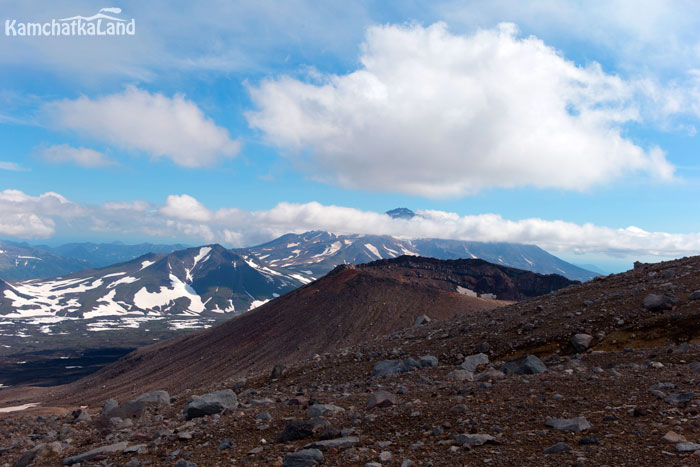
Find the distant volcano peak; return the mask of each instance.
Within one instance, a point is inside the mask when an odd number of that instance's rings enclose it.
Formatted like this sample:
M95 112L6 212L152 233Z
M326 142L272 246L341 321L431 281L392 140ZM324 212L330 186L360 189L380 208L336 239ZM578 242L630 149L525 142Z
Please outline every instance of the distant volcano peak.
M385 213L394 219L410 219L416 216L415 212L407 208L401 207L402 208L397 208L390 210Z

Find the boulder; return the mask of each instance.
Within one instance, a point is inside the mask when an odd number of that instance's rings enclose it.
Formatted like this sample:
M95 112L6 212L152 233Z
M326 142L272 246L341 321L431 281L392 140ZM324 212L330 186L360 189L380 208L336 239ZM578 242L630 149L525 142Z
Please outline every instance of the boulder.
M456 434L455 439L456 443L461 446L480 446L488 443L491 444L501 444L493 436L486 434Z
M407 371L406 366L403 361L399 360L383 360L375 364L372 370L371 376L373 377L393 375L403 373Z
M367 409L382 408L397 405L398 401L396 395L382 390L372 394L369 399L366 406Z
M420 367L420 368L424 368L437 367L438 365L438 358L434 356L430 355L425 355L420 357L419 356L418 363Z
M184 409L184 413L187 420L204 416L217 414L222 412L237 405L237 396L232 390L228 389L206 394L202 396L192 396L187 403Z
M548 426L558 430L565 431L579 432L584 431L592 427L592 425L583 417L577 417L571 419L555 418L551 418L546 420L545 424Z
M460 366L461 369L467 371L474 374L479 366L487 365L489 362L489 357L483 353L479 353L465 357L464 362Z
M473 381L474 377L473 373L461 369L459 370L453 370L445 376L448 381Z
M160 390L141 395L133 401L139 402L143 402L149 405L159 407L166 407L170 406L170 396L168 392L163 390Z
M518 358L507 360L504 364L501 369L504 373L508 374L525 375L538 374L546 371L548 369L543 362L537 357L533 355L525 355Z
M571 339L571 344L576 352L583 352L587 350L593 340L593 336L586 334L575 334Z
M681 300L676 295L665 293L661 295L655 294L649 294L644 298L643 303L644 308L650 311L662 311L670 309Z
M63 465L71 465L88 461L104 454L115 453L124 451L129 444L125 441L109 445L100 447L75 456L69 457L63 460Z
M296 452L287 454L284 459L282 466L285 467L305 467L318 465L324 461L324 457L321 451L317 449L304 449Z
M344 411L342 407L337 406L333 404L315 404L308 409L308 415L310 418L322 416L330 413L334 413Z
M414 322L414 326L418 326L426 324L432 321L427 315L423 314L419 316L418 316Z
M321 450L336 449L342 449L351 447L355 446L359 444L359 438L355 436L350 436L328 440L324 440L313 442L303 447L306 449L317 449Z

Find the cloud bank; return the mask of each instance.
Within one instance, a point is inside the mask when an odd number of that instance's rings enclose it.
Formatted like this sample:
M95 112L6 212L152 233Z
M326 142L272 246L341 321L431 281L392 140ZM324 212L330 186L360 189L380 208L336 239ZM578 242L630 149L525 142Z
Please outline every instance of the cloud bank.
M227 130L215 124L197 105L177 93L171 98L157 93L153 94L135 87L128 87L124 92L93 99L84 96L74 100L60 100L44 105L43 112L52 127L62 130L69 130L88 137L126 149L143 152L155 158L168 157L176 164L185 167L200 167L213 165L221 159L236 156L240 150L240 142L232 140Z
M103 153L84 147L76 148L64 144L62 145L56 145L40 148L39 153L40 157L49 162L54 163L72 163L81 167L90 168L104 167L118 165Z
M505 24L469 35L452 35L442 22L428 27L387 25L368 28L358 70L344 75L320 75L306 82L286 75L268 80L249 88L256 110L247 114L250 125L260 130L271 143L305 162L318 178L347 187L438 197L470 194L485 188L528 186L574 190L584 190L636 172L664 180L672 179L674 169L659 147L642 148L623 135L622 125L639 119L639 110L634 103L638 85L605 73L597 63L579 67L535 37L519 38L514 24Z
M311 230L324 230L339 233L390 235L406 238L422 238L427 237L492 242L510 242L535 244L549 251L576 254L602 254L617 257L659 256L664 257L700 254L700 233L682 233L648 232L634 226L618 228L535 218L513 221L494 214L463 216L443 211L425 210L412 219L393 219L385 214L312 202L300 204L283 202L268 210L251 211L235 208L210 209L189 194L171 195L160 206L141 201L110 202L99 205L79 205L54 192L32 197L18 190L0 191L0 211L6 213L0 223L0 234L21 238L47 238L59 231L77 236L87 230L123 234L135 234L205 243L219 242L232 247L252 246L290 232L300 233Z

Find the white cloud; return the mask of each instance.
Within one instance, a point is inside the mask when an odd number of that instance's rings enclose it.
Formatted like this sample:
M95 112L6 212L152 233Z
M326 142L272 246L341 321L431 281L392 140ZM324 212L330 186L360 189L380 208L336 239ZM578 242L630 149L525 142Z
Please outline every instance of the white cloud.
M0 170L11 171L27 171L29 170L23 167L19 164L15 162L4 161L0 161Z
M56 145L40 148L39 153L42 158L47 161L53 163L73 163L80 166L88 168L93 168L119 165L103 153L87 148L82 147L77 148L64 144L62 145Z
M634 99L638 86L603 72L599 65L578 66L535 37L517 38L514 25L505 24L467 36L452 35L443 23L430 26L378 26L368 29L358 70L345 75L326 75L319 85L285 76L263 81L258 87L249 87L256 110L248 114L249 122L276 145L305 158L317 176L342 186L432 196L456 196L489 187L530 186L582 190L633 173L643 173L662 179L671 179L674 169L659 148L643 149L622 135L621 125L641 118Z
M170 98L161 94L152 94L134 87L128 87L124 92L94 99L83 96L75 100L61 100L44 105L44 112L51 125L59 129L69 130L127 149L145 152L155 158L167 157L180 166L189 167L199 167L212 165L222 158L235 157L240 150L240 142L231 139L227 130L215 124L197 105L178 94Z
M170 195L160 207L143 201L111 202L100 205L78 205L55 193L31 196L17 190L0 191L0 212L4 213L0 226L0 234L23 238L43 238L58 233L75 236L89 230L117 234L144 235L182 240L192 243L222 243L231 247L243 247L261 243L290 232L299 233L311 230L322 230L345 234L357 233L395 236L405 238L438 238L492 242L506 242L535 244L549 251L566 255L592 255L634 259L654 257L665 258L700 254L700 233L649 232L634 226L612 227L533 218L513 221L496 214L461 216L455 213L432 210L418 211L419 216L409 219L393 219L385 214L313 202L300 204L283 202L268 210L249 211L236 208L210 209L190 195Z
M186 194L181 195L171 195L167 197L165 205L159 208L159 212L166 217L183 220L188 220L205 222L211 219L212 215L210 211L206 208L196 199Z

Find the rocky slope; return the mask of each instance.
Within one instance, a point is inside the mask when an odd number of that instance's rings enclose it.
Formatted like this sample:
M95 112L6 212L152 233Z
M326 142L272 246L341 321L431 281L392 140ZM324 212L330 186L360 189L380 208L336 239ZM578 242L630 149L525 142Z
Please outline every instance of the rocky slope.
M305 359L294 351L260 367L232 367L215 381L188 380L188 392L175 388L168 400L151 395L145 399L164 401L160 404L128 403L153 387L134 378L131 387L105 387L104 400L113 392L120 404L101 405L72 393L74 407L88 400L86 413L48 408L54 400L70 402L60 387L31 395L10 389L0 391L3 406L43 402L34 412L12 412L0 421L0 449L7 462L35 456L41 466L72 461L98 447L104 450L87 456L114 465L229 465L232 461L248 465L316 465L321 457L326 465L570 465L695 465L700 455L700 310L700 257L652 265L639 265L631 271L562 289L544 296L493 310L464 310L456 316L383 334L379 333ZM308 318L331 335L336 322L320 313ZM424 299L414 307L431 316L443 308ZM200 400L189 396L224 389L235 390L235 399L219 393ZM105 384L121 375L105 371L92 385ZM213 405L209 416L191 416L207 400ZM335 273L344 276L361 269L343 268ZM299 302L313 304L313 296L299 295ZM263 312L270 304L234 321ZM399 309L421 298L413 295ZM293 293L300 294L313 288L308 286ZM170 347L156 346L165 354Z

